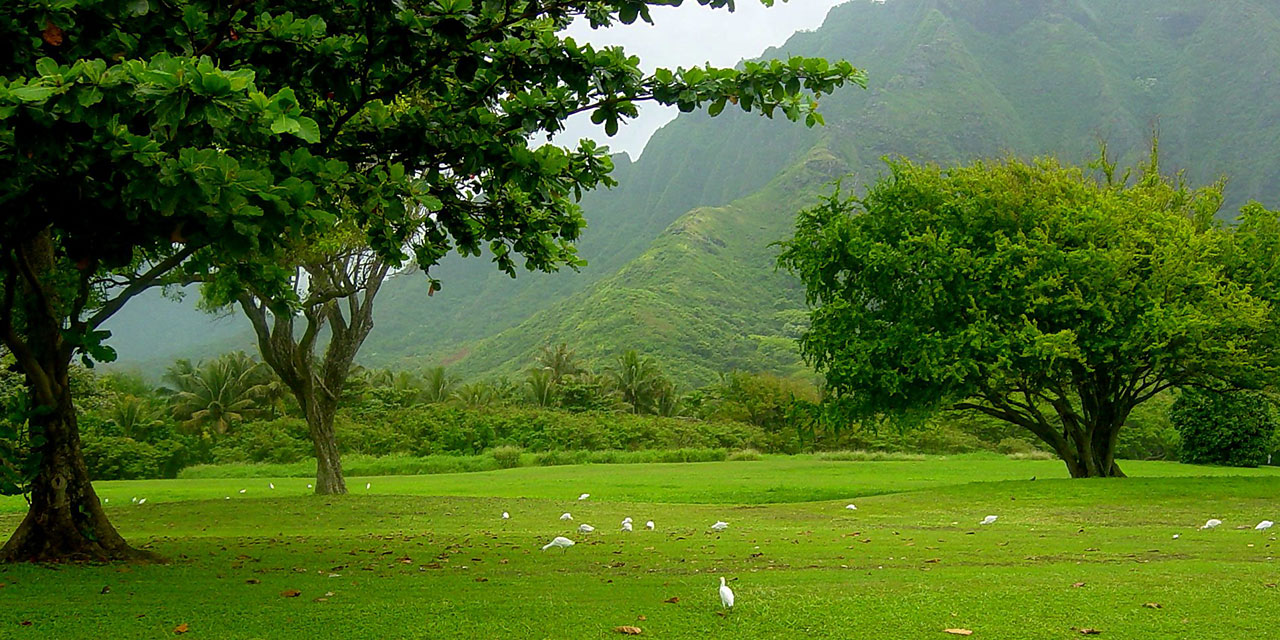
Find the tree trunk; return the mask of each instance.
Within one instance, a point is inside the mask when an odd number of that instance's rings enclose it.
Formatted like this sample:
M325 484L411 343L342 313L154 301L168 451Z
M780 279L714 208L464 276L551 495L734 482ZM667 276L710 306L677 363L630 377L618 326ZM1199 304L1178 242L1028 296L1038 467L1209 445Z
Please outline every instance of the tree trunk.
M14 255L10 268L24 272L21 286L15 273L8 274L2 336L6 345L15 356L25 376L32 407L36 407L27 420L34 455L38 456L38 473L32 481L27 515L0 551L0 562L159 561L158 555L131 548L109 522L92 487L83 456L69 378L70 361L73 353L63 338L55 285L46 284L56 278L51 236L46 232L37 235ZM19 303L23 318L21 337L12 323L17 290L23 292Z
M342 494L348 493L343 474L340 455L336 445L336 438L333 424L336 407L325 405L314 401L309 404L307 412L307 420L317 462L315 493L323 495Z
M131 548L109 522L93 489L82 454L75 416L68 393L64 393L62 402L56 410L45 415L32 417L30 423L32 433L44 437L44 443L35 450L40 457L40 471L31 486L30 503L27 515L0 552L0 560L8 562L123 561L157 561L158 557L152 553Z

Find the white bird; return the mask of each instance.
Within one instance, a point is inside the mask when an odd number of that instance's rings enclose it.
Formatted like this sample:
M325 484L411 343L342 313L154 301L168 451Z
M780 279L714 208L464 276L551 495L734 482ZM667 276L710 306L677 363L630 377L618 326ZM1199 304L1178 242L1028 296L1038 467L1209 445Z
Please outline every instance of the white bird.
M371 488L371 482L367 482L369 483L366 483L366 490L370 490Z
M995 523L999 516L993 515L989 515L979 522L980 525L989 525Z
M627 517L622 520L622 524L632 523L633 521L631 517Z
M1171 539L1175 539L1175 540L1180 538L1180 534L1174 534Z
M230 496L225 496L225 500L230 500Z
M238 491L240 494L244 494L248 491L246 489L242 489Z
M144 504L146 501L145 497L141 499L140 498L137 504L140 505Z
M852 504L848 504L845 508L848 510L857 510L857 509L856 505Z
M623 522L621 528L622 531L629 532L633 531L633 527L631 522Z
M550 542L542 547L543 551L553 547L565 550L575 544L572 540L561 536L557 536Z
M509 513L505 511L503 511L501 518L505 520L510 518Z
M1267 520L1262 520L1257 526L1256 524L1255 530L1264 531L1270 529L1274 524L1274 522Z
M269 483L269 489L270 489L274 490L275 488L273 483Z
M1210 519L1199 529L1211 529L1216 527L1222 524L1222 521L1218 519Z
M307 486L308 489L312 489L313 487L313 485L309 483Z
M136 504L137 504L138 500L138 499L136 496L131 498L131 503Z
M581 533L589 533L594 531L595 529L593 526L585 523L579 525L578 530Z
M585 500L590 497L590 494L586 493L582 493L578 498L579 501Z
M109 498L104 498L103 501L104 505L106 503L109 503Z
M713 524L710 528L717 531L722 531L728 528L728 523L722 521L718 521Z
M647 521L645 525L646 529L650 530L654 530L655 529L655 525L654 521L650 520L651 521Z
M562 514L559 519L562 521L569 521L573 520L571 514L566 512L566 513Z
M733 591L727 586L725 578L722 576L720 579L719 595L723 607L731 609L734 605L735 597Z

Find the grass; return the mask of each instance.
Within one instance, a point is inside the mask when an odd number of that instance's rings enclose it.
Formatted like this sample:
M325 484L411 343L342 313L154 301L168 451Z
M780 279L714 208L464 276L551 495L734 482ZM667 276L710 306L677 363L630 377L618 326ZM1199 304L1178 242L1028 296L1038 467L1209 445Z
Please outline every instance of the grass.
M1277 517L1280 469L1239 470L1129 461L1129 479L1072 481L1053 462L985 456L890 462L842 462L767 456L755 462L538 467L427 477L351 478L354 496L309 496L299 479L276 478L274 492L261 480L221 479L100 483L112 520L127 537L173 559L163 566L0 567L0 638L161 638L187 623L187 638L565 638L618 637L612 628L633 623L653 638L785 638L804 637L945 638L944 628L972 628L975 638L1074 638L1080 628L1098 628L1112 638L1267 638L1280 609L1274 535L1233 528ZM716 589L720 575L728 577L739 604L729 616L719 617ZM17 526L21 502L0 502L0 531ZM566 553L538 551L554 535L568 535L580 543ZM657 522L657 531L617 532L625 515ZM1209 532L1195 527L1211 516L1227 523ZM571 532L582 521L599 527L590 536ZM722 535L706 529L717 518L731 523ZM975 524L988 513L1001 516L992 527ZM132 495L149 497L142 507L128 504ZM574 513L572 524L557 519L565 510ZM281 597L286 589L300 590L300 598Z

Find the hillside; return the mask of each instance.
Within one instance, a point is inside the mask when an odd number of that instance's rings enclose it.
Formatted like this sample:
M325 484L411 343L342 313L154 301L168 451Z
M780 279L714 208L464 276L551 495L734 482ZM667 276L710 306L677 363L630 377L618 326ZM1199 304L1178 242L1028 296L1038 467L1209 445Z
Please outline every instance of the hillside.
M428 300L420 278L397 277L380 297L376 328L361 358L366 364L414 367L444 362L469 375L513 373L539 345L562 339L602 364L623 348L638 348L656 355L686 384L704 383L730 367L800 373L791 338L803 316L799 291L787 276L774 272L770 244L789 234L793 214L838 175L853 174L847 186L875 177L887 153L946 163L1005 153L1055 154L1074 162L1090 160L1102 138L1128 162L1140 156L1153 129L1158 129L1166 168L1185 167L1194 183L1230 175L1226 214L1250 197L1274 204L1280 197L1280 165L1271 161L1280 136L1280 4L1272 0L1228 0L1212 3L1188 0L889 0L884 4L855 0L832 10L821 29L796 35L768 57L794 53L848 59L869 70L870 90L848 89L822 99L828 126L814 130L737 113L682 116L656 134L637 163L618 158L619 189L590 194L583 203L589 224L580 249L591 265L580 273L504 277L483 259L455 260L440 267L445 291ZM143 319L157 318L155 309L139 308ZM122 317L118 333L138 324Z

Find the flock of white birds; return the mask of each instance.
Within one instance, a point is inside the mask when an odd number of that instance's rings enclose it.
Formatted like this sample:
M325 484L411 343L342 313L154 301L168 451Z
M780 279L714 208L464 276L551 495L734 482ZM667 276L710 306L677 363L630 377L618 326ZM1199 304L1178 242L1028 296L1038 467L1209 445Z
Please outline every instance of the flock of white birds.
M734 592L727 586L725 577L720 577L719 597L724 608L730 609L734 606L735 598ZM541 548L545 551L552 548L558 548L565 552L576 543L565 536L557 536ZM1224 523L1221 519L1210 518L1198 529L1203 530L1215 529ZM633 518L627 517L622 520L620 532L633 532ZM1253 529L1259 531L1267 531L1276 524L1270 520L1262 520ZM582 523L577 527L578 533L587 534L594 532L596 528L588 523ZM716 521L708 529L718 532L726 530L730 525L723 521ZM978 522L979 525L993 525L998 519L999 515L988 515ZM146 504L146 498L132 497L131 503L137 505ZM655 521L647 520L644 528L650 531L655 531ZM569 511L560 516L560 521L572 521L573 517ZM583 493L576 499L581 502L590 498L590 493ZM501 515L502 520L510 520L510 513L504 510ZM858 510L855 504L847 504L845 510ZM268 489L275 490L275 483L268 483ZM366 483L366 491L371 490L371 483ZM246 494L248 489L241 489L238 494ZM1179 539L1181 534L1174 534L1172 539ZM307 488L312 489L313 485L308 483ZM104 504L110 499L103 499Z

